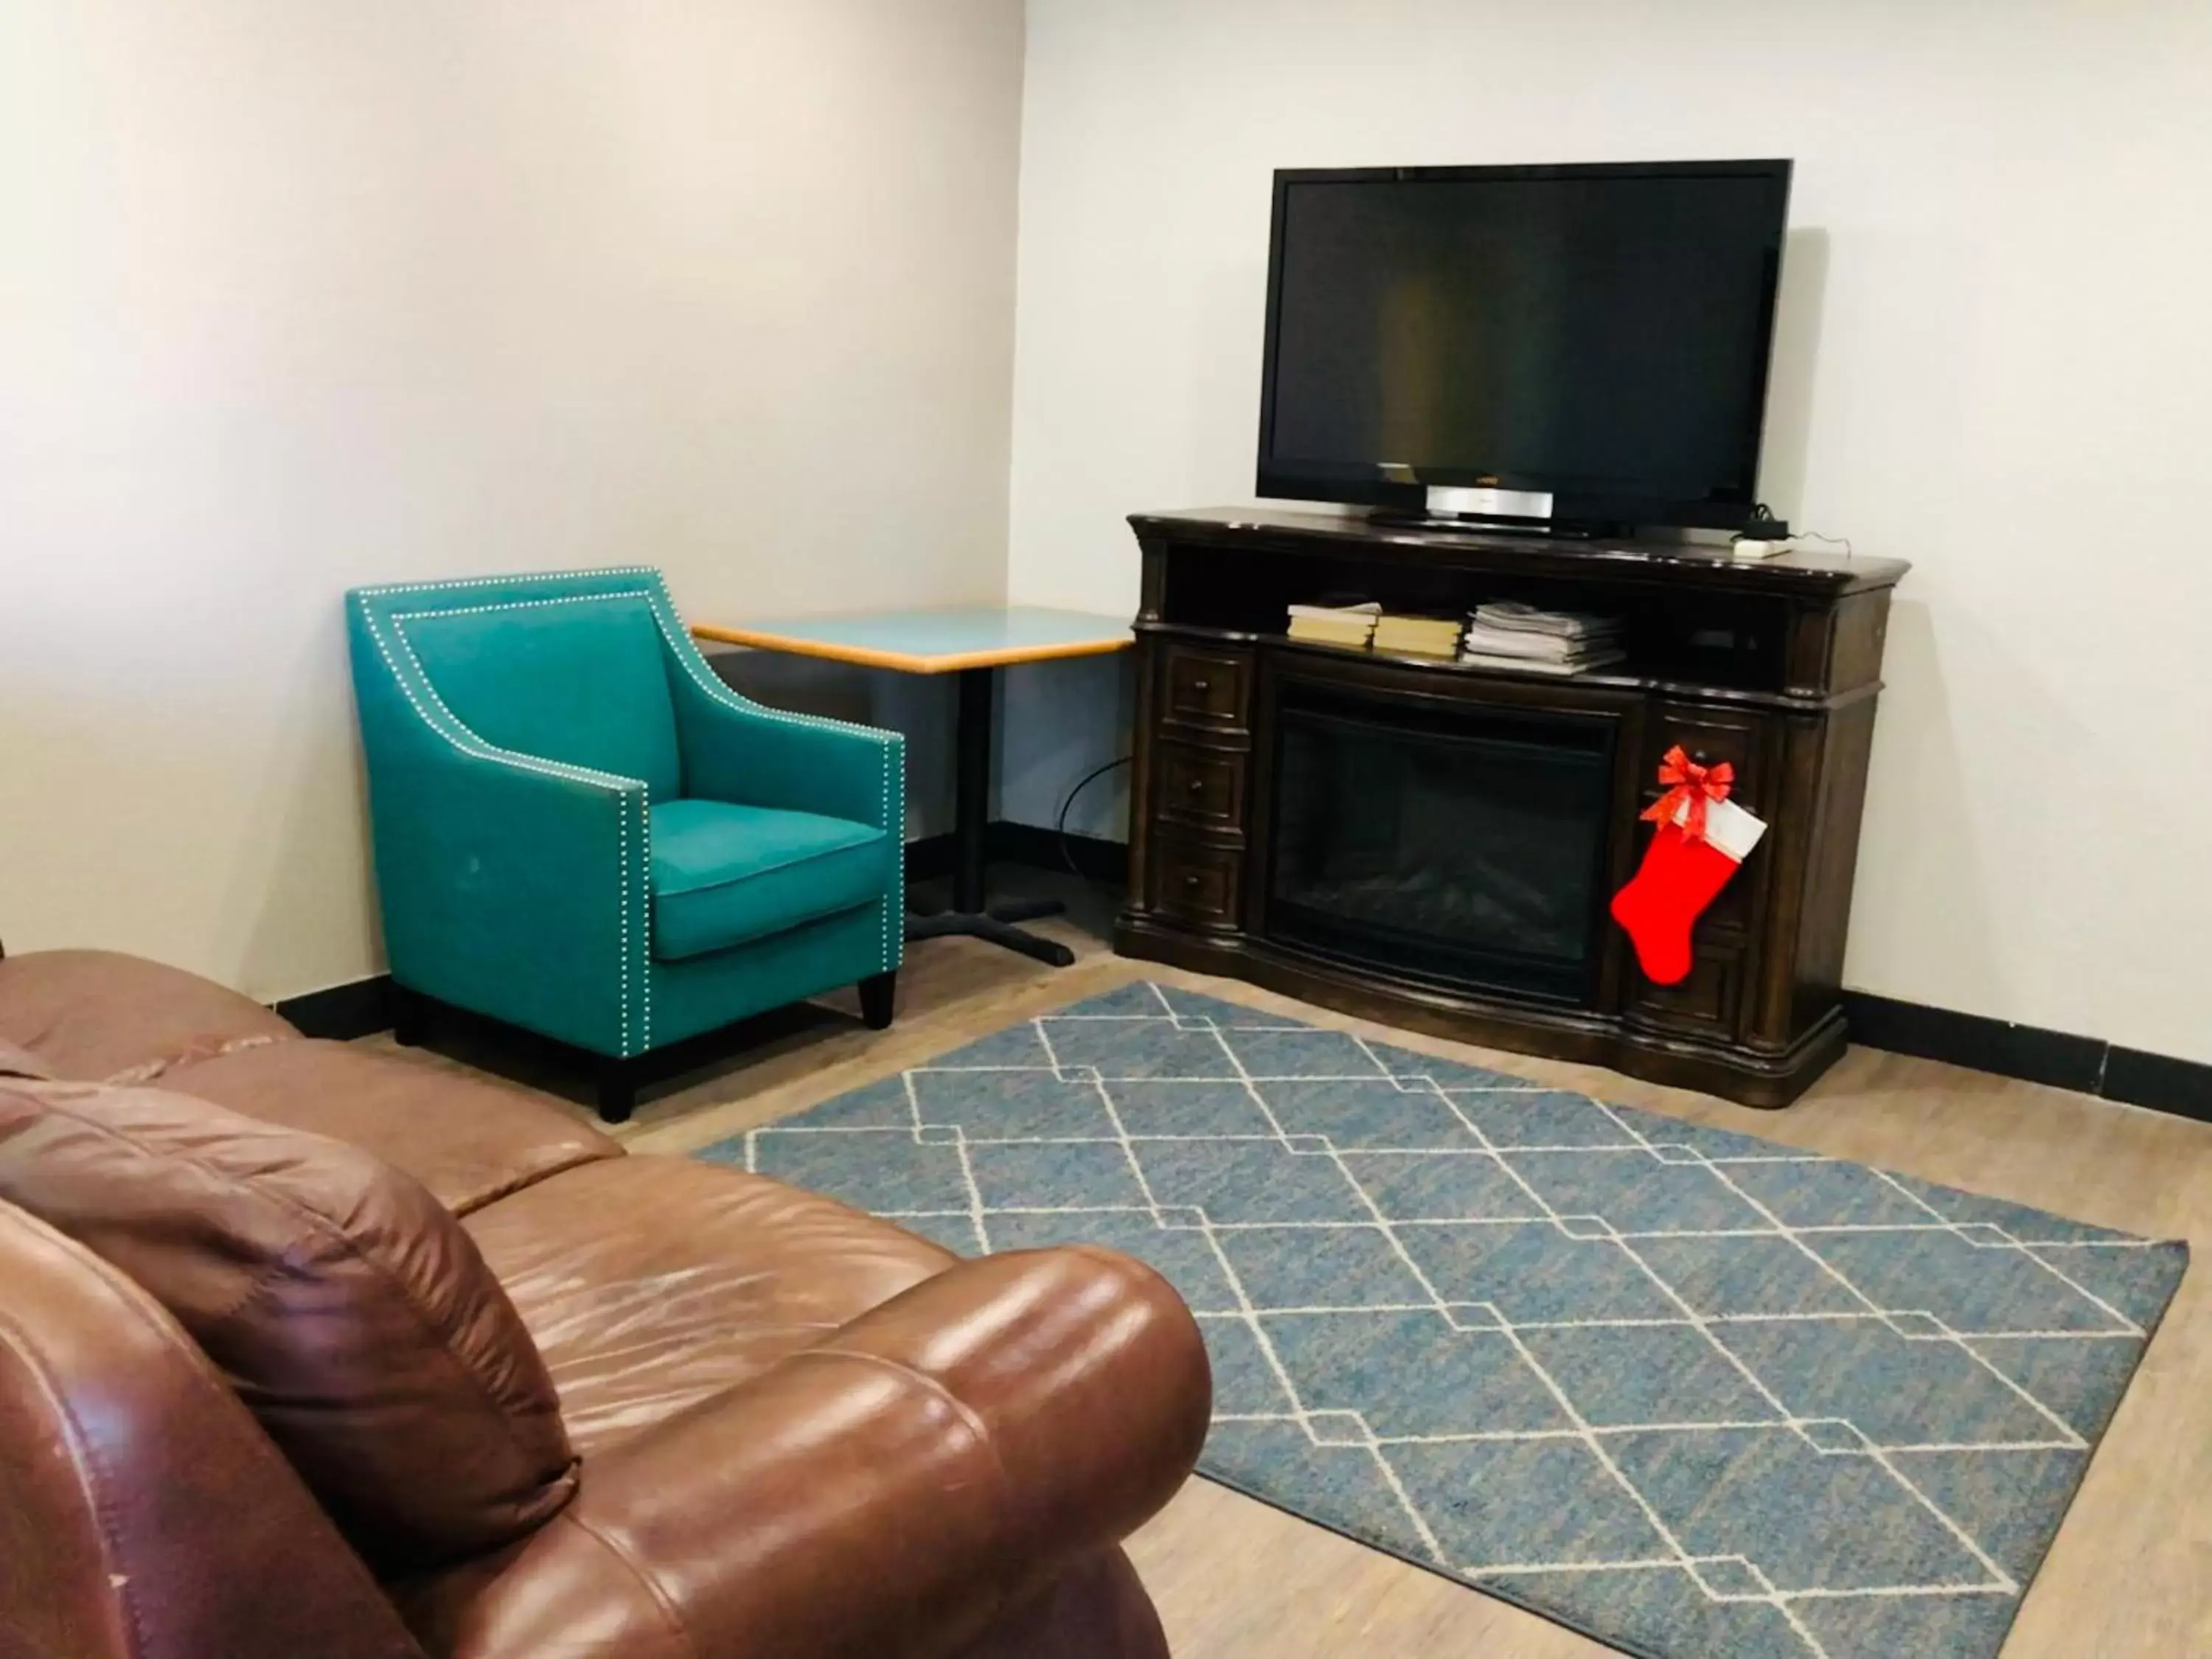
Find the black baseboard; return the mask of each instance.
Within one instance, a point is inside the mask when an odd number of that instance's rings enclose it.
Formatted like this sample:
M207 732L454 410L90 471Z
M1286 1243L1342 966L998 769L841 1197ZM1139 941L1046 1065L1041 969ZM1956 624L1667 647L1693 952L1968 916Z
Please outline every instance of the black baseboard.
M1078 874L1086 879L1119 885L1127 881L1127 850L1126 843L1072 831L1063 836L1052 829L1002 821L991 826L989 845L992 858L1032 868Z
M2059 1087L2212 1122L2212 1065L2115 1046L2101 1039L2038 1028L1847 990L1844 1000L1850 1040L1868 1047L1951 1063L1996 1074Z
M953 872L956 849L954 836L948 832L908 842L904 849L905 878L909 883L947 878Z
M2113 1045L2109 1048L2100 1093L2104 1097L2212 1123L2212 1065Z
M391 979L387 973L368 978L278 1000L273 1010L309 1037L347 1042L391 1029Z
M1848 990L1844 1000L1850 1040L1864 1046L1954 1064L1994 1074L2056 1086L2212 1123L2212 1065L2113 1045L2101 1039L2051 1030ZM1071 832L1063 842L1055 830L1000 821L989 827L988 849L992 860L1065 873L1071 858L1085 878L1117 884L1126 879L1127 851L1124 843ZM310 1036L349 1040L389 1029L389 976L382 975L280 1000L275 1010ZM908 842L904 857L909 882L948 878L954 864L954 839L948 833Z
M1843 996L1851 1041L1895 1053L1941 1060L2012 1078L2094 1094L2103 1073L2106 1044L2094 1039L1924 1006L1849 990Z
M1118 884L1127 878L1127 848L1121 842L1072 831L1065 836L1065 856L1060 834L1050 829L999 820L988 826L986 851L990 860L1067 874L1071 860L1077 873L1086 878ZM908 842L905 857L907 878L911 882L947 878L952 873L956 852L954 837L947 832Z

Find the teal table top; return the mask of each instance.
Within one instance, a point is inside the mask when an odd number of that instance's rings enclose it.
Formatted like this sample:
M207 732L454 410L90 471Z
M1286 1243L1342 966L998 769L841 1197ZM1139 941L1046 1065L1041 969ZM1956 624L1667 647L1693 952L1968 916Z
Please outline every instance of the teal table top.
M691 629L696 638L916 673L936 673L1115 652L1133 643L1127 618L1033 605L855 613L726 625L702 623Z

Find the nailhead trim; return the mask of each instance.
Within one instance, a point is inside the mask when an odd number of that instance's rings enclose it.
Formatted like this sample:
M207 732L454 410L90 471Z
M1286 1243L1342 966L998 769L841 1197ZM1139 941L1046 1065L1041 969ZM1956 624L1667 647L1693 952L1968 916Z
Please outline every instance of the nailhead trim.
M646 600L650 607L654 597L653 590L647 588L626 588L592 593L556 596L475 605L443 606L432 609L390 613L395 622L505 611L605 602L634 598Z
M902 745L884 744L884 790L887 799L894 803L886 815L886 836L891 844L892 892L885 904L883 924L882 971L891 971L898 966L902 954L905 886L905 776L902 761Z
M621 1040L625 1059L630 1053L631 1011L630 1006L630 956L631 922L629 902L629 856L626 802L618 802L616 817L618 847L618 868L622 875L618 884L618 915L621 960L617 969ZM649 1031L649 992L646 1001L647 1026Z
M653 567L604 567L541 573L520 573L512 575L447 580L429 582L391 584L363 587L355 591L362 599L401 593L432 592L575 579L605 578L635 576L655 578L659 574Z

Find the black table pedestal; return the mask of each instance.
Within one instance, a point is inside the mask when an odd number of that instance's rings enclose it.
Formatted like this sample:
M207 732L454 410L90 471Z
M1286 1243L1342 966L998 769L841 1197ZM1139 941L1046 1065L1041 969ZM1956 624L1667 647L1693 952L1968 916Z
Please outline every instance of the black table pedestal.
M987 836L993 741L994 669L979 666L957 671L957 701L954 891L951 908L939 914L908 916L904 936L910 941L955 935L982 939L1057 968L1071 965L1074 954L1063 944L1026 932L1016 924L1063 914L1066 906L1055 900L1017 900L991 905L986 896Z

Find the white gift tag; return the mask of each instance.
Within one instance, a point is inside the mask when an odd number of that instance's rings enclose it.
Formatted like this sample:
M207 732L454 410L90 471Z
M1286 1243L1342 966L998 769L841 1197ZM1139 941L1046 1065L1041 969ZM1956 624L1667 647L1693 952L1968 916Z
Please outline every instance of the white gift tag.
M1705 838L1728 856L1740 863L1763 837L1766 826L1765 822L1729 799L1706 802ZM1678 825L1686 823L1692 804L1686 799L1673 816Z

